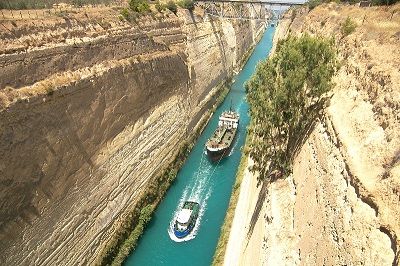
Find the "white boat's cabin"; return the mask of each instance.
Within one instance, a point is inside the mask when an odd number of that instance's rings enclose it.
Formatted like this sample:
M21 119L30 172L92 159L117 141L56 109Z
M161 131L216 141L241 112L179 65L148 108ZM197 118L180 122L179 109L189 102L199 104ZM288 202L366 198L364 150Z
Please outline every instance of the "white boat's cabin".
M177 219L178 230L182 230L186 229L189 223L192 212L192 210L188 209L182 209L179 213Z
M219 121L218 125L221 127L224 126L228 128L228 129L235 128L235 130L238 126L239 120L239 116L237 113L230 111L229 112L225 112L219 117Z

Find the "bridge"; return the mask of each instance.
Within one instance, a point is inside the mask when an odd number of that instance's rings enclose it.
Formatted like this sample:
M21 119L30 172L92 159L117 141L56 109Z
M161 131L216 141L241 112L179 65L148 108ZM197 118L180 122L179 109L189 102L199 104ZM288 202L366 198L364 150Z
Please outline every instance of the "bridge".
M289 0L275 0L277 1L269 0L199 0L195 0L195 4L204 8L206 14L210 16L220 17L225 18L231 19L246 20L260 20L264 21L269 20L276 20L280 18L282 11L288 7L293 6L299 6L304 4L297 1Z

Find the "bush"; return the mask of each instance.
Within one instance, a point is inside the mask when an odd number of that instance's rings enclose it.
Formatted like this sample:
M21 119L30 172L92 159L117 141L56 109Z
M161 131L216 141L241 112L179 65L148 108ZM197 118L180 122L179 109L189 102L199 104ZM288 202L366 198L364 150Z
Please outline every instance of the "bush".
M347 36L356 30L356 26L355 22L350 19L348 16L341 28L341 33L343 37Z
M72 3L75 7L82 7L84 4L83 0L73 0Z
M129 3L130 9L135 12L142 13L150 11L150 7L147 1L145 0L130 0Z
M128 9L127 8L123 8L120 13L125 20L129 20L130 14Z
M154 209L152 205L148 205L141 209L140 213L139 222L145 225L146 224L150 221L153 210Z
M373 0L372 3L374 5L392 5L398 2L400 2L400 0Z
M166 8L168 9L175 14L177 13L177 5L171 0L167 2Z
M314 9L315 7L323 3L323 1L321 0L311 0L307 2L307 4L310 10Z
M316 38L305 35L298 38L290 36L285 40L278 43L276 54L258 65L255 73L246 84L247 95L250 106L251 121L249 131L251 135L250 150L250 155L254 162L252 170L258 172L260 180L268 178L273 179L291 174L292 161L311 131L313 125L322 113L328 98L327 94L333 86L331 79L336 69L336 52L333 40L328 40L321 38Z
M166 9L165 5L161 4L159 1L155 4L155 9L156 7L157 11L161 13L162 11Z
M190 11L192 11L194 8L194 1L192 0L182 0L178 2L178 4L181 8L188 9Z
M19 2L17 7L19 7L17 9L23 10L24 9L28 9L28 7L25 2Z

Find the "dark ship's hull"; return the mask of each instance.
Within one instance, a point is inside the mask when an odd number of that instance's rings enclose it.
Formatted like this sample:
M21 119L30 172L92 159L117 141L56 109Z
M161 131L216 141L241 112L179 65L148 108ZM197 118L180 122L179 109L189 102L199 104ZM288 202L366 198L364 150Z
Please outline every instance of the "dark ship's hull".
M207 147L207 154L210 160L214 162L218 161L223 158L229 155L231 148L231 146L228 146L228 147L215 151L213 150L209 150Z
M232 145L237 134L239 122L239 114L231 110L223 112L219 118L218 126L211 137L207 140L206 147L207 154L211 161L218 161L225 157L229 155Z
M233 144L237 134L237 130L236 129L232 138L231 138L229 143L224 147L222 147L217 149L213 149L213 148L206 145L206 149L208 157L212 162L217 162L226 157L230 154Z

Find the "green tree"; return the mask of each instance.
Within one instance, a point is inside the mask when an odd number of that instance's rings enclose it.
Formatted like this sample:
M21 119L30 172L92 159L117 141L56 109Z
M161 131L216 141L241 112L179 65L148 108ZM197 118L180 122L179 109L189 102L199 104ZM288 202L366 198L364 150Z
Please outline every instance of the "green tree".
M331 80L336 68L336 51L332 40L311 37L306 34L298 38L290 35L286 40L278 42L276 54L258 65L255 73L246 84L247 95L250 106L251 121L249 129L251 135L250 155L254 161L253 171L257 171L260 175L260 180L270 177L286 176L290 173L293 158L307 136L316 120L321 114L328 98L328 93L333 86Z
M135 12L142 13L150 11L150 7L147 1L148 0L130 0L129 2L129 6L131 10Z

